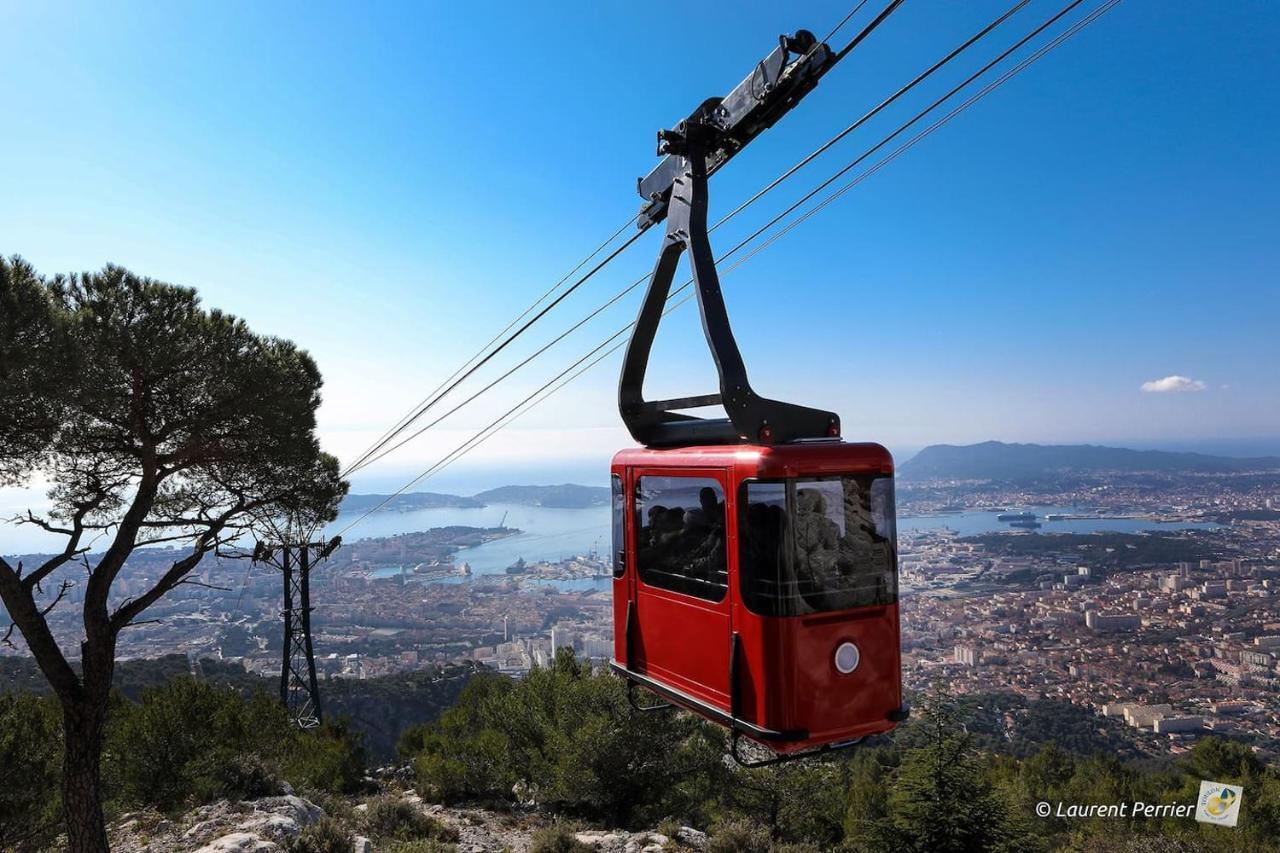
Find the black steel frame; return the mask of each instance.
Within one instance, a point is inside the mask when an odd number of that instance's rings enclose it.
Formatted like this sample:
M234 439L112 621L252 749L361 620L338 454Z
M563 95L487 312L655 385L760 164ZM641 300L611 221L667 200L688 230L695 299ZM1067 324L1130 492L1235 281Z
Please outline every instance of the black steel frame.
M659 153L668 157L638 185L645 202L637 222L643 229L666 218L667 230L625 356L619 384L619 411L632 437L647 447L675 447L701 444L774 443L840 436L840 421L836 413L760 397L753 389L731 328L708 235L708 176L795 105L817 82L834 61L832 53L805 30L794 35L781 37L780 43L728 97L708 100L676 128L659 132ZM719 375L720 393L655 401L644 400L643 384L653 343L681 255L687 251L689 256L705 336ZM725 418L702 418L677 411L719 405L725 409Z

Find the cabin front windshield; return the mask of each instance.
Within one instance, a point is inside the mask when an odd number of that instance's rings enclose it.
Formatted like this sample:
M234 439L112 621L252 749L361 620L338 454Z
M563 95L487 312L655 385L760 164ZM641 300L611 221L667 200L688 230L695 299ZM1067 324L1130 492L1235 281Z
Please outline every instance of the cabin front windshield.
M896 566L896 524L892 478L888 476L846 476L830 478L747 483L744 488L740 520L740 573L743 599L750 609L763 615L789 616L895 603L897 599Z

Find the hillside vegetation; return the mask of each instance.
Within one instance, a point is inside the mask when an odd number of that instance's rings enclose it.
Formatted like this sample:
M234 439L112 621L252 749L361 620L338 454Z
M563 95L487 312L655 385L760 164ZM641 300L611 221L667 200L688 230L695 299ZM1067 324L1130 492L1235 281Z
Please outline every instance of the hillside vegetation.
M1084 718L1060 723L1051 706L1034 703L1026 708L1036 725L1003 749L991 697L953 698L940 689L921 699L913 719L894 734L832 758L747 771L725 760L723 730L681 712L637 713L628 703L622 681L563 655L518 683L493 673L478 673L439 720L406 729L398 746L409 775L368 780L361 738L340 722L309 733L293 729L270 696L181 677L142 690L136 703L118 693L111 709L104 763L109 816L140 812L178 817L207 804L219 814L279 809L279 800L263 800L262 808L234 804L295 789L328 812L290 843L292 850L348 850L356 833L374 839L374 850L452 852L457 834L424 813L511 815L491 821L495 830L540 821L530 851L584 850L581 830L592 826L659 833L669 839L694 837L685 827L706 830L708 853L804 853L825 850L889 853L987 851L1280 851L1280 776L1240 745L1208 737L1176 762L1126 763L1118 743L1097 739ZM0 786L0 846L27 851L56 846L60 739L57 707L48 696L0 695L0 778L23 782ZM1229 830L1175 817L1038 818L1036 804L1193 803L1201 779L1244 785L1240 827ZM401 791L397 779L408 781L432 807ZM1056 739L1087 753L1066 750L1048 742Z
M362 738L363 749L371 762L384 763L394 758L397 739L407 727L434 719L456 702L461 691L479 667L465 663L367 679L332 678L323 682L322 695L326 714L346 719L350 730ZM167 655L160 658L119 662L115 676L115 690L124 698L138 703L147 689L164 686L189 674L190 664L184 655ZM261 693L276 696L278 679L248 672L239 664L205 658L199 661L201 681L232 690L247 699ZM0 657L0 693L33 693L47 695L51 692L30 658Z

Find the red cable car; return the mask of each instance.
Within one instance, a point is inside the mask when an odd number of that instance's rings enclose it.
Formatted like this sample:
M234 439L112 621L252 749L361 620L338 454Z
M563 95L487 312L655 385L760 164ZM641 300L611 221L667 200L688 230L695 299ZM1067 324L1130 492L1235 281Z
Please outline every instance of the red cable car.
M641 448L620 451L612 462L614 549L614 668L630 682L732 729L733 757L753 766L854 743L868 735L889 731L908 715L901 692L893 462L881 445L844 443L837 414L759 397L752 389L728 320L707 235L707 176L794 105L835 60L826 45L801 31L787 38L726 98L709 100L676 128L659 133L661 164L640 182L642 229L667 219L667 232L625 356L619 388L619 413ZM720 394L647 402L641 393L650 352L681 254L688 251L705 333L720 376ZM741 736L768 746L776 756L752 763L738 751ZM724 406L725 418L702 418L680 412L708 406Z

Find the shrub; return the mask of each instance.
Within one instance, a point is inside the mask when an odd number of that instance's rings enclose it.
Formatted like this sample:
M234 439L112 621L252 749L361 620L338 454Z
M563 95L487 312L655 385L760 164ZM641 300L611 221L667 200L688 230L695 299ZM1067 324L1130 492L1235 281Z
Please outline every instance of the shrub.
M306 731L292 730L292 736L285 741L289 748L283 760L283 775L296 786L335 794L354 794L362 788L366 762L362 735L352 731L347 720L325 721L319 728Z
M350 853L353 847L354 839L352 833L336 820L326 817L302 829L303 831L286 845L286 850L290 853Z
M116 702L110 715L104 753L108 786L123 807L147 805L164 811L221 798L239 799L278 792L279 755L299 734L281 709L264 696L245 700L233 690L185 677L143 691L140 703Z
M104 758L104 776L120 807L150 806L165 811L220 799L247 799L280 792L280 778L287 779L299 788L341 794L357 792L365 774L362 741L340 721L307 731L297 729L275 699L260 692L246 699L234 690L183 677L144 691L138 704L117 700L110 714Z
M62 732L60 711L53 700L36 696L0 694L0 779L4 780L0 785L0 849L15 847L21 842L37 844L59 829Z
M449 802L463 800L513 800L517 795L560 813L582 816L616 825L649 822L664 814L693 813L715 795L715 780L723 776L721 742L704 723L688 715L668 716L636 713L628 703L623 682L607 672L591 672L562 650L551 667L537 667L518 683L496 676L473 678L457 704L434 723L414 731L400 741L402 751L419 750L414 762L420 788L427 796Z
M707 853L770 853L772 842L768 829L759 823L747 820L729 820L718 825L712 833L707 848Z
M528 853L588 853L595 850L591 846L578 841L572 829L564 824L558 823L538 830L533 834Z
M429 840L445 842L457 841L458 835L456 831L422 812L416 805L393 797L388 796L378 798L370 802L361 820L361 828L366 834L379 841L406 841Z

